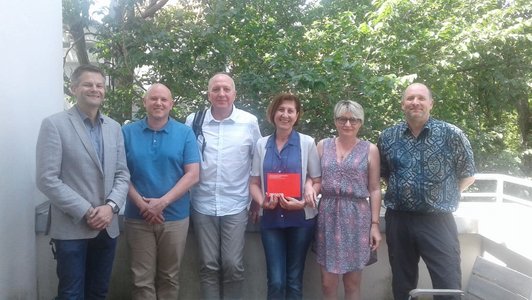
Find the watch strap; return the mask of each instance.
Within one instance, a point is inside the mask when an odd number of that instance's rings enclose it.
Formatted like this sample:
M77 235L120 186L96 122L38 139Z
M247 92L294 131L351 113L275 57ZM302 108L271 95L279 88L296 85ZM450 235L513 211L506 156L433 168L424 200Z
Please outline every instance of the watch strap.
M118 213L120 209L117 204L113 201L111 200L107 200L106 203L107 205L111 206L113 213L116 214Z

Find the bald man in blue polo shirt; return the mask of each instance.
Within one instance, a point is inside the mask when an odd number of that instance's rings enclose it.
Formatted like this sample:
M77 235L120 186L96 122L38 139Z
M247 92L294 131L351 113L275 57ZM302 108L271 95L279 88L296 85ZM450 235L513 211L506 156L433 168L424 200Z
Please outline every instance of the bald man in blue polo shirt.
M192 129L168 116L174 104L170 90L162 84L154 84L148 90L143 100L148 117L123 127L127 161L131 176L131 180L125 210L125 224L127 240L130 251L133 284L132 299L178 299L179 291L179 268L184 252L189 223L190 204L189 189L199 181L199 153Z

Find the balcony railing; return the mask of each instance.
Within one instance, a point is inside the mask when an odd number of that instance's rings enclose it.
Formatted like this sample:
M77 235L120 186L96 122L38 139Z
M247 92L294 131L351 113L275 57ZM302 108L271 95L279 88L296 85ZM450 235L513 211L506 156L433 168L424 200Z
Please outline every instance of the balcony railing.
M458 210L454 215L460 234L462 268L465 287L475 259L479 255L490 254L511 268L532 276L532 240L529 235L532 224L532 181L499 174L477 174L475 183L464 194ZM39 299L50 299L54 297L57 285L55 274L55 264L48 245L49 237L43 235L48 213L48 203L44 203L36 207L37 276L39 284ZM260 240L260 233L255 230L248 230L244 257L246 266L244 299L264 299L266 294L266 281L264 256ZM378 252L379 261L365 270L362 285L362 299L391 300L391 275L389 267L386 238L383 234L383 242ZM194 235L190 232L188 238L182 269L181 292L180 299L197 299L199 295L198 251ZM131 286L127 246L124 238L119 238L111 283L110 299L128 299ZM314 254L310 251L305 269L304 286L304 298L311 300L321 298L320 271L315 259ZM419 288L430 288L430 278L425 267L421 267ZM384 219L381 225L384 230Z
M476 180L474 185L462 194L463 201L470 202L477 202L516 203L531 207L532 207L532 181L507 175L483 173L480 173L475 175ZM486 189L495 187L494 191L486 191ZM495 182L494 186L491 182Z

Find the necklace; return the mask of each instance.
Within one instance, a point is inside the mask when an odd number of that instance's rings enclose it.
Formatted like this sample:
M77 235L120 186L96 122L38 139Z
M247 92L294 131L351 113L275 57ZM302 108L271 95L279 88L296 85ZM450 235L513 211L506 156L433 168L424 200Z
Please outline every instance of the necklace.
M347 148L340 142L339 138L336 138L336 148L337 156L339 156L340 160L341 161L342 161L347 157L354 147L358 142L358 139L355 139L354 143L352 145L348 145Z

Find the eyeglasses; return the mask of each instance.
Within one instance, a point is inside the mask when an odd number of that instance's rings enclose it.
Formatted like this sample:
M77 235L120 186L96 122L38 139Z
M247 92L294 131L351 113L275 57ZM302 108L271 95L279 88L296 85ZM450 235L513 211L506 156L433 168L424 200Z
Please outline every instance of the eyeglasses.
M353 125L361 123L361 119L355 118L337 117L335 120L341 125L345 125L349 120L350 125Z

